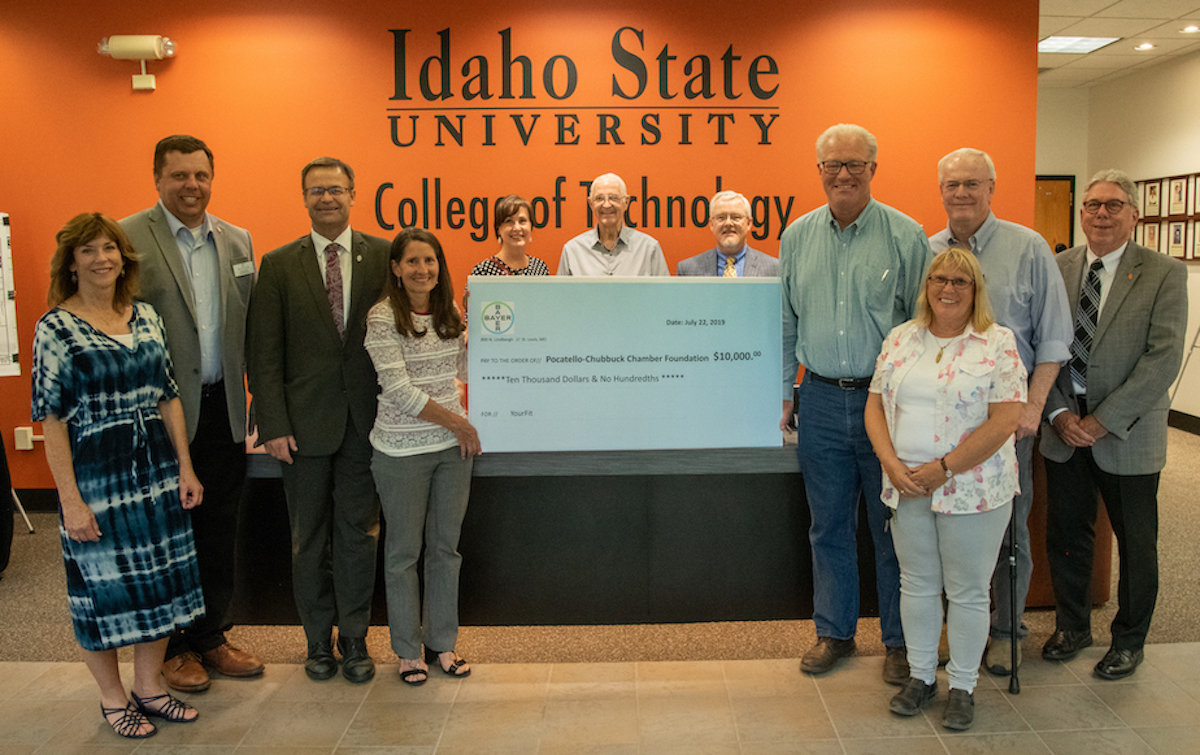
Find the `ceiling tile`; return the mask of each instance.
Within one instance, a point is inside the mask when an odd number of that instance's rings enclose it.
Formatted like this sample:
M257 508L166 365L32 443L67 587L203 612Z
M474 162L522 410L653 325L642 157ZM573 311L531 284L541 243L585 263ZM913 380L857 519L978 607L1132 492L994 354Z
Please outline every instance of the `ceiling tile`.
M1039 40L1052 35L1056 34L1061 30L1084 19L1079 16L1041 16L1039 19Z
M1112 69L1088 69L1072 67L1063 67L1041 73L1038 78L1039 82L1063 82L1084 83L1112 73Z
M1065 36L1102 36L1131 37L1160 25L1160 21L1155 20L1132 18L1101 18L1092 16L1063 29L1058 34Z
M1040 7L1040 13L1049 16L1090 16L1113 4L1111 0L1041 0Z
M1076 54L1054 53L1038 53L1038 65L1039 69L1046 68L1055 68L1089 57L1088 55Z
M1197 9L1196 0L1120 0L1095 13L1095 15L1108 17L1173 19L1188 14Z

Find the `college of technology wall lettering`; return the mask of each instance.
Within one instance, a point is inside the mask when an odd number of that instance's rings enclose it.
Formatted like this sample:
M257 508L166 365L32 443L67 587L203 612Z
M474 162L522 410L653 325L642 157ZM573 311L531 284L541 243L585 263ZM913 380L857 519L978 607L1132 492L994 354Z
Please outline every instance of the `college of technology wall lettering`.
M624 26L612 33L608 66L588 68L563 53L533 58L514 48L512 27L498 31L499 42L492 55L456 55L450 27L437 32L438 53L414 61L408 51L411 29L391 29L394 62L393 89L387 110L388 135L392 146L405 149L480 147L568 149L583 145L620 147L629 144L676 147L699 145L771 146L771 131L781 113L770 101L779 92L779 65L769 54L744 55L730 42L720 54L694 54L684 60L665 43L657 53L645 50L645 30ZM460 195L461 187L444 184L441 177L421 177L419 193L404 194L390 182L381 183L375 193L375 217L382 229L418 224L431 229L471 227L473 240L485 240L491 231L491 198ZM624 176L632 199L625 220L630 227L664 228L702 227L708 224L707 198L723 188L721 176L714 176L708 193L687 195L654 186L651 176ZM547 180L547 189L531 199L534 226L562 228L564 202L586 203L587 188L593 175L573 177L559 175ZM754 239L777 238L792 217L793 196L751 195ZM611 77L611 96L602 102L581 102L577 93L581 77ZM637 104L642 97L656 97L664 103L648 105ZM555 104L540 107L528 101L548 99Z

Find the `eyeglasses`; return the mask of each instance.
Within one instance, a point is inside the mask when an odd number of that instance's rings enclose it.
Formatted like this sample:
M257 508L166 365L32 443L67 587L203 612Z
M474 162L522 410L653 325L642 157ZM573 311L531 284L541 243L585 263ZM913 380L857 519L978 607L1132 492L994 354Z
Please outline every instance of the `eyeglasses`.
M967 180L965 181L947 181L942 183L942 187L943 191L952 193L957 191L960 187L965 189L969 192L973 192L980 188L984 183L984 181L978 180Z
M727 222L731 222L739 224L747 220L747 216L740 214L722 214L713 216L712 220L719 224L723 224Z
M309 196L315 198L319 198L326 193L333 197L338 197L351 191L353 187L344 187L338 186L326 187L316 186L305 189L305 193Z
M611 204L619 204L626 198L622 195L608 194L606 195L594 195L590 197L591 201L598 205Z
M1089 200L1084 202L1082 206L1084 212L1090 215L1096 214L1102 205L1111 216L1119 213L1130 203L1120 200L1115 199L1104 202L1097 200Z
M948 284L952 285L955 290L963 290L973 285L974 281L970 279L962 278L949 278L939 275L932 275L927 278L927 281L932 283L938 288L943 288Z
M833 160L826 160L818 164L827 175L838 175L844 166L851 175L857 175L862 174L869 163L861 160L856 160L845 162Z

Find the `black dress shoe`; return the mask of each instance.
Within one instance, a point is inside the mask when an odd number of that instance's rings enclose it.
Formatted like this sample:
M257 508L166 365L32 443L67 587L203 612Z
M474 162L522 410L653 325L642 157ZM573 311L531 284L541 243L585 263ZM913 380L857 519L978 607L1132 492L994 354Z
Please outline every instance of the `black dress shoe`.
M803 656L800 666L802 671L812 674L819 674L824 673L832 669L840 659L852 655L857 651L854 638L843 640L827 637L819 637L817 643Z
M1042 652L1043 658L1047 660L1065 661L1073 658L1083 649L1093 644L1093 639L1089 631L1057 630L1047 641L1043 647Z
M1116 680L1132 675L1144 659L1144 653L1141 649L1136 651L1114 648L1109 650L1102 659L1094 668L1095 675L1101 678L1109 680Z
M304 665L306 673L310 679L321 681L328 680L336 674L338 664L333 654L330 640L324 640L310 643L308 647L308 656Z
M353 683L364 683L372 679L375 674L375 664L368 651L364 638L351 638L339 635L337 642L337 648L342 657L342 673L347 680Z

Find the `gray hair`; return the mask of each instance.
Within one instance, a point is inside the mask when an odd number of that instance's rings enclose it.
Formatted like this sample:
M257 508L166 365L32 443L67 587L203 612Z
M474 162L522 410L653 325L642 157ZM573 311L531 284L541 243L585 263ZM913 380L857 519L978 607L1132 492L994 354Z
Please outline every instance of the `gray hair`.
M1098 183L1110 182L1119 186L1127 196L1134 211L1140 214L1140 204L1136 185L1129 175L1122 171L1115 169L1103 169L1093 175L1086 188L1085 193Z
M982 158L986 165L989 179L995 180L996 174L994 163L989 154L981 150L964 147L955 150L949 153L939 160L937 167L938 177L939 183L942 179L943 175L946 166L952 161L959 158L970 157Z
M868 149L868 161L875 161L877 156L877 140L871 133L864 128L855 124L840 123L830 127L820 135L816 141L816 148L818 160L822 160L822 155L828 144L836 138L851 138L858 139L864 142Z
M627 188L623 179L619 175L609 172L600 175L593 179L589 188L588 196L591 197L592 193L591 187L602 180L607 179L613 179L620 185L620 191L622 196L627 196Z
M709 204L710 212L718 201L738 201L744 206L746 215L749 216L752 214L751 203L743 194L730 190L723 190L714 195L710 200Z

